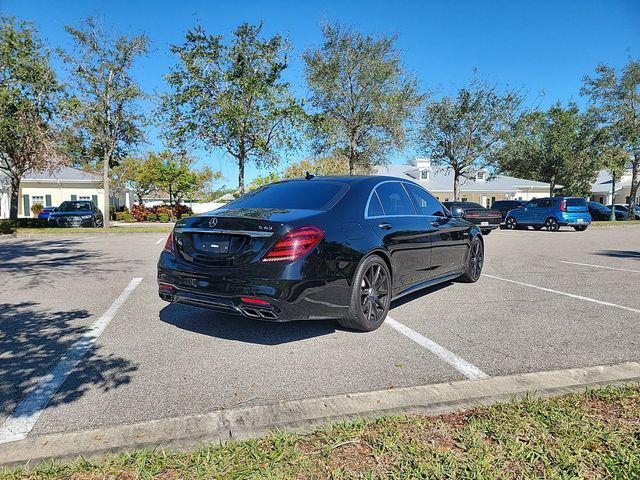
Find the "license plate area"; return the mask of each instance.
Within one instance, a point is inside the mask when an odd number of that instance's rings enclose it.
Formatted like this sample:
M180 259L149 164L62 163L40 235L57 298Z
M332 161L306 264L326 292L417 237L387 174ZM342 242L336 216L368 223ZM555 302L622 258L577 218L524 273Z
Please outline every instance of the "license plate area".
M483 226L489 226L489 222L487 221L481 221L480 225Z
M230 245L230 236L225 234L210 233L205 233L201 234L193 234L193 243L196 251L208 254L221 255L226 255L229 253Z

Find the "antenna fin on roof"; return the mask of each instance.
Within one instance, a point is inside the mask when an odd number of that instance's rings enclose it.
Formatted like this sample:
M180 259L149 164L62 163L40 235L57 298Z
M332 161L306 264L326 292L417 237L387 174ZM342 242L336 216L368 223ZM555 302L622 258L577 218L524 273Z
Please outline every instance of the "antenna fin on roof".
M304 178L308 181L314 178L316 176L311 174L307 171L306 170L306 174Z

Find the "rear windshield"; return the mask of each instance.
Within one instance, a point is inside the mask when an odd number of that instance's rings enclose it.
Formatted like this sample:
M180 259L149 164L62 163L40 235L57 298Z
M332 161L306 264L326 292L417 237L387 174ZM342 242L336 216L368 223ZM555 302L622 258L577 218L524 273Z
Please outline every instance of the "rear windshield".
M242 208L271 208L317 210L328 210L346 191L349 187L343 183L323 181L308 181L294 181L271 184L249 193L228 204L227 208L237 209Z
M587 203L585 199L583 198L567 198L566 201L566 206L569 207L586 207Z

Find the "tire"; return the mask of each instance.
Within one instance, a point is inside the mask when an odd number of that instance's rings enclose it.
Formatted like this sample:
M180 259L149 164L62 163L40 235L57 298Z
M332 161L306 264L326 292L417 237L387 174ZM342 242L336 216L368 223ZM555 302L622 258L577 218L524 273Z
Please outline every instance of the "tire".
M585 231L587 228L586 224L585 226L574 226L573 228L577 231Z
M485 230L482 230L482 234L485 236L490 234L491 232L491 230L487 230L489 229Z
M469 251L465 268L465 272L459 278L462 282L469 283L474 283L480 278L484 261L484 245L480 238L476 236L472 240Z
M518 225L516 220L512 217L508 217L505 222L505 226L507 229L514 230L518 228Z
M533 226L534 230L539 231L544 227L539 225L535 225Z
M362 331L373 331L380 327L386 318L389 309L391 297L391 274L385 261L377 255L373 255L366 258L361 264L357 271L353 283L348 316L338 320L339 324L345 328Z
M560 226L557 220L553 217L550 217L545 220L544 228L545 227L547 231L553 232L557 232L559 230Z

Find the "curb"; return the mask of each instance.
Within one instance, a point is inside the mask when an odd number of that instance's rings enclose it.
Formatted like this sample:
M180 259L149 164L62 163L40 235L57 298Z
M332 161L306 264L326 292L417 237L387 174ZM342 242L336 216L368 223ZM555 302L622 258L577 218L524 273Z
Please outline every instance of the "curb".
M456 382L332 396L283 402L271 405L239 408L183 417L161 419L133 424L108 427L93 430L36 436L0 445L0 465L11 467L38 463L52 459L58 460L79 457L97 457L124 449L136 449L161 447L182 450L192 450L206 443L249 438L264 435L276 429L304 433L328 422L352 418L373 417L385 414L412 413L436 415L479 405L486 405L528 395L544 397L582 391L587 387L597 388L628 383L640 383L640 362L627 362L623 364L511 375L478 380L465 380Z

